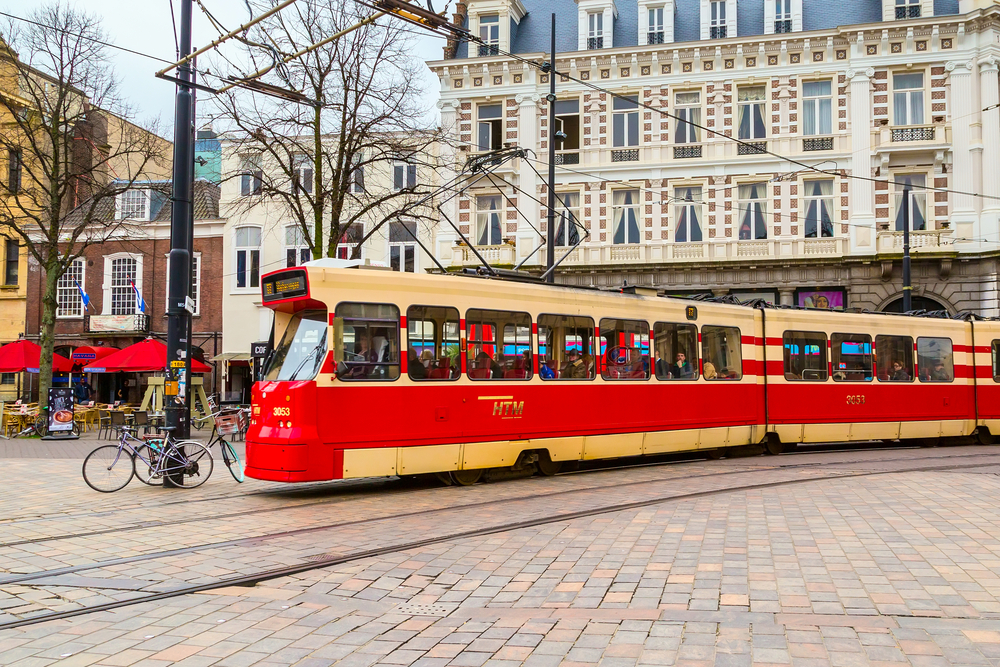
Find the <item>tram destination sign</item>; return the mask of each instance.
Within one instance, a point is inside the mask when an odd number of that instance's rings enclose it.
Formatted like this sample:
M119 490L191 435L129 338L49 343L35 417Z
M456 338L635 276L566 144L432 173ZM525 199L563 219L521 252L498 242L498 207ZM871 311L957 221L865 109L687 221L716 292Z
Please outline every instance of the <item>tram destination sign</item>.
M262 287L262 299L266 302L308 295L308 286L305 271L301 269L297 270L284 272L270 276L264 279Z

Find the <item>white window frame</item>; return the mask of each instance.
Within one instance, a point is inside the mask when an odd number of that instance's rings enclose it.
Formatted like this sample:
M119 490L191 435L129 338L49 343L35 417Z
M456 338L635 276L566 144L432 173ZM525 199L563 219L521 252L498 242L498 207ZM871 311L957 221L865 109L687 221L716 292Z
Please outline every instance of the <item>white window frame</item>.
M262 155L258 154L247 154L240 157L240 164L239 195L243 197L261 196L263 185ZM248 187L244 188L245 180Z
M726 38L733 38L737 36L737 4L736 0L713 0L724 3L724 19L717 16L713 23L712 0L700 0L700 6L701 40L707 40L711 39L711 27L726 27Z
M617 9L614 0L576 0L578 15L578 49L583 51L612 48L614 39L614 22L617 16ZM601 38L601 45L595 49L589 47L596 46L590 39ZM642 17L638 23L644 23L646 19ZM645 44L645 35L639 43Z
M263 237L264 231L260 225L248 224L241 224L232 228L232 239L230 249L232 253L232 293L260 293L260 278L263 272L261 270L263 266L262 255ZM248 245L244 246L237 245L238 231L243 228L254 228L260 231L260 241L256 247ZM246 286L238 287L238 255L239 251L248 251L248 256L246 267L247 274ZM252 285L252 264L250 253L255 249L258 253L258 282L256 286Z
M56 319L82 319L86 310L80 291L76 283L66 280L72 266L79 266L80 273L78 281L80 286L85 288L86 270L86 262L84 258L80 257L73 260L65 273L61 276L57 282L57 300ZM70 303L78 306L78 312L68 313L63 312L62 306L58 305L61 301L60 295L68 295ZM69 280L76 280L75 276Z
M611 245L634 245L641 244L643 239L643 219L642 214L643 208L641 200L642 194L642 188L621 188L611 191L612 206L611 207L612 213L610 234L612 238ZM616 243L614 239L617 231L616 225L621 217L623 211L630 208L633 209L634 216L636 223L638 239L633 240L629 238L629 228L626 226L623 232L623 239L621 243ZM616 192L625 192L630 191L635 194L633 201L629 204L622 203L620 204L614 202Z
M897 231L897 218L900 212L902 194L904 189L903 180L918 177L923 180L923 184L910 190L910 202L909 219L905 221L911 232L930 230L934 228L934 203L932 198L928 196L930 191L926 187L933 177L925 172L900 172L891 174L892 184L893 206L891 210L890 230ZM923 202L924 230L917 230L913 229L914 214L918 209L917 204L921 201Z
M833 134L833 98L834 82L828 78L819 80L809 81L802 81L802 121L800 125L803 136L827 136ZM806 91L806 86L815 83L830 83L830 93L817 95L809 95ZM827 122L830 131L823 132L823 100L828 101L827 108ZM805 118L812 115L816 132L811 133L807 132Z
M348 243L338 242L336 250L336 257L339 259L350 259L351 255L358 244L354 243ZM359 261L365 259L366 251L365 247L363 246L359 257ZM363 239L365 233L363 223L357 222L359 223L353 223L361 226L361 236ZM342 235L346 234L347 230L346 229L342 231Z
M114 287L112 283L113 279L112 271L114 260L123 259L133 259L136 263L135 287L143 298L143 255L124 252L104 256L104 268L102 290L103 295L102 306L102 314L107 315L113 314L113 300ZM117 313L123 315L138 314L137 310L135 293L129 284L126 289L130 295L133 306L132 313ZM124 289L124 286L116 286L120 289Z
M582 196L579 191L556 192L555 239L555 246L568 248L574 245L570 241L574 229L578 239L582 237L582 232L579 226L581 220L580 216ZM562 218L565 212L566 218L564 223ZM566 197L570 198L568 203Z
M802 0L764 0L764 26L765 34L776 34L777 21L791 21L791 32L800 32L804 29L802 23L803 17ZM778 8L779 2L782 7L780 12Z
M894 0L892 7L892 20L904 20L914 18L919 18L924 15L923 8L923 0ZM916 15L911 15L914 7L916 8ZM902 7L903 11L901 16L899 11Z
M502 16L498 13L480 14L477 20L479 28L479 35L485 44L479 44L477 51L479 56L483 56L498 55L500 44L500 29Z
M503 243L505 228L505 205L506 197L498 194L490 195L478 195L475 199L476 213L473 243L478 247L499 245ZM491 225L490 216L495 213L498 217L499 221L499 238L495 239L495 243L480 244L480 240L483 236L482 232L484 223L488 227ZM499 200L499 205L496 209L482 208L480 203L486 204L491 197ZM491 230L487 232L487 241L493 241Z
M290 268L295 266L299 266L306 261L312 261L311 252L308 245L305 240L305 234L300 225L296 223L283 226L283 248L284 268ZM301 236L300 237L301 243L289 244L289 231ZM295 250L295 263L291 265L288 264L288 250ZM303 251L308 252L308 259L303 260Z
M392 267L392 253L393 249L399 249L400 255L400 272L405 272L405 255L408 249L413 252L413 269L412 273L420 273L419 262L418 242L409 233L405 232L398 236L400 237L393 241L393 222L404 225L413 224L413 235L419 235L420 231L418 222L415 220L397 220L389 223L388 242L388 246L386 252L386 262L387 266Z
M130 188L116 196L116 219L121 220L128 220L140 222L146 222L150 220L151 198L150 188ZM132 215L139 207L141 202L141 215Z
M767 99L769 94L768 86L764 85L737 86L737 106L736 129L738 138L743 141L761 141L767 139L769 121L768 103ZM748 100L740 100L740 93L749 89L762 89L762 99ZM743 114L747 114L749 118L749 136L740 136L740 131L742 127ZM754 121L754 107L759 107L761 124L758 128ZM758 131L763 133L758 137Z
M615 96L612 100L612 147L617 149L624 148L635 148L641 145L641 128L638 103L639 95L628 95L629 101L627 101ZM617 135L616 126L621 122L621 143L616 143ZM630 143L631 125L635 127L635 143ZM616 105L625 105L627 104L636 104L634 108L615 109Z
M193 315L198 317L200 313L201 270L202 266L201 255L203 254L199 251L193 252L194 268L192 275L194 282L194 294L193 298L195 307ZM169 296L170 290L169 286L170 268L170 258L169 253L165 255L166 259L166 277L165 282L166 286L165 299L164 303L169 309Z
M768 217L768 183L764 181L750 181L736 184L737 201L735 226L736 230L736 240L741 241L757 241L769 239L773 234L773 229ZM763 219L765 236L761 238L756 237L756 227L749 229L750 238L746 239L740 238L740 231L747 212L753 206ZM744 186L758 185L758 197L754 199L749 198L743 199L739 189ZM755 224L756 220L751 217L751 224Z
M802 200L799 217L802 237L812 239L835 238L837 234L837 223L838 215L836 206L838 182L834 179L810 179L801 181L799 185L799 190L802 194ZM828 204L831 226L831 235L823 235L822 220L817 220L816 236L806 237L806 226L810 205L814 201L821 202L825 200ZM831 191L829 195L812 195L810 185L818 181L831 183Z
M892 127L900 127L921 126L927 124L927 73L922 70L912 71L906 70L892 72L890 84L890 105L892 116ZM897 76L911 76L914 75L921 75L921 86L917 88L907 88L897 89L895 85ZM906 119L902 119L898 117L896 110L896 100L899 95L905 96ZM918 122L913 122L914 109L912 104L919 97L921 105L920 109L921 117Z
M499 149L503 146L505 131L503 126L504 120L504 110L505 104L503 100L495 102L493 101L487 104L480 104L477 108L477 131L475 136L477 152L486 152ZM500 115L495 118L481 118L480 115L481 110L488 107L499 107L500 111ZM485 124L490 125L490 139L489 146L485 147L480 140L481 133ZM496 146L493 145L494 123L499 124L500 132L500 145Z
M674 42L675 10L675 0L638 0L638 44L643 45L649 44L649 33L662 31L663 35L662 44ZM653 10L657 11L663 22L658 26L651 25L649 12Z
M404 189L409 189L416 188L417 184L417 165L406 162L396 162L393 166L393 191L400 191ZM397 183L402 184L397 187Z
M674 187L673 206L674 219L670 231L670 240L674 242L687 243L695 243L704 241L706 237L706 220L703 214L703 199L705 190L701 184L692 184L690 185L678 185ZM698 231L700 238L696 240L692 240L691 216L696 217ZM685 221L684 240L678 241L677 237L681 223L681 217L686 212ZM687 194L691 190L691 199L687 199Z
M306 194L312 194L314 185L313 167L314 165L309 155L305 154L298 154L293 157L293 181L291 190L294 195L300 191ZM304 177L308 174L308 178Z
M683 141L678 141L678 132L682 131L680 121L674 120L677 124L671 134L673 143L677 145L701 144L701 129L697 125L701 125L701 114L702 106L700 90L679 90L674 92L674 110L677 117L688 122L683 126L684 136ZM690 95L695 93L698 97L697 102L680 102L680 95Z

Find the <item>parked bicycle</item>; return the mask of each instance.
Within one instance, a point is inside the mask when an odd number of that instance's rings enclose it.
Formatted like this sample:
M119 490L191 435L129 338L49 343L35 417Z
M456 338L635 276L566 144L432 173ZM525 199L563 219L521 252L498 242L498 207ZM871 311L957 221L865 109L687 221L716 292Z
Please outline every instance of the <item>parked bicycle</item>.
M135 427L125 427L120 430L118 445L102 445L91 452L83 462L83 474L85 482L96 491L108 493L123 489L135 475L144 483L150 485L162 485L165 477L181 478L183 488L195 488L203 484L211 475L215 465L210 452L204 445L194 441L175 441L172 435L173 427L160 427L164 437L147 441L134 436Z
M245 480L244 465L234 447L224 436L240 433L243 429L242 424L245 420L245 411L241 409L234 413L223 410L213 413L195 421L196 427L201 428L209 418L213 420L213 430L209 441L206 447L210 449L214 445L218 444L225 464L236 481L241 483Z

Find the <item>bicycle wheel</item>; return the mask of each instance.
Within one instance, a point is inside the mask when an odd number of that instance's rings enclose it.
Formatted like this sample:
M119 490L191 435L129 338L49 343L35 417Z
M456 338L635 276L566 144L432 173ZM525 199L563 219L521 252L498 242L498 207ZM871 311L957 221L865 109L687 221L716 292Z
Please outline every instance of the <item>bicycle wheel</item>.
M244 469L244 465L233 446L227 441L221 438L220 447L224 462L235 480L241 484L245 478Z
M99 492L108 493L122 489L129 483L135 473L133 460L131 455L114 445L105 445L93 450L84 461L82 471L85 482L93 489Z
M46 413L42 412L35 418L34 429L35 433L40 437L46 436L48 431L48 418Z
M147 443L142 445L137 448L134 463L136 477L142 482L151 486L162 486L163 482L163 476L159 469L159 464L161 451L159 446L152 446Z
M181 473L183 477L183 488L195 488L203 484L210 477L214 467L214 463L210 451L199 443L192 441L171 443L171 449L162 454L167 459L162 470L164 475ZM184 449L183 455L178 451L179 447Z

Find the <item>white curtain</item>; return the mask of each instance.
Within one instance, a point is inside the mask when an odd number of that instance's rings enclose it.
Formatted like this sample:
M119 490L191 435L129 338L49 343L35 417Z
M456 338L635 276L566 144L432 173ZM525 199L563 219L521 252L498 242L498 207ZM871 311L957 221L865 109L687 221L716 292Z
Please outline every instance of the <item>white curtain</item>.
M767 190L765 183L754 183L739 186L739 216L740 224L738 238L744 240L767 239L767 227L765 219L766 209L765 199Z
M896 195L895 227L896 231L903 231L908 222L912 231L919 231L927 229L926 216L926 192L924 188L927 178L921 174L906 174L897 176L895 185ZM909 211L908 220L904 211L903 202L909 200Z
M823 180L821 181L808 181L804 183L807 205L804 234L806 238L827 237L833 237L833 213L832 204L833 180Z
M677 219L675 238L675 242L702 242L702 233L700 228L699 213L701 201L701 188L676 188L675 193L675 198L682 201L675 208Z
M639 234L637 210L639 195L639 190L615 190L613 194L613 204L615 215L613 238L613 244L630 244L639 243Z

